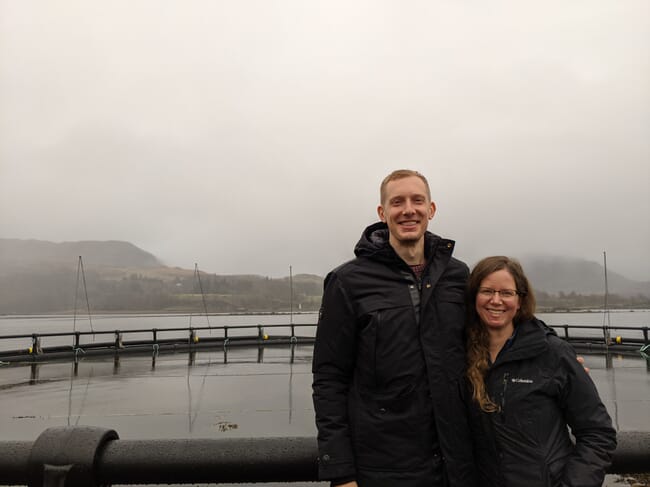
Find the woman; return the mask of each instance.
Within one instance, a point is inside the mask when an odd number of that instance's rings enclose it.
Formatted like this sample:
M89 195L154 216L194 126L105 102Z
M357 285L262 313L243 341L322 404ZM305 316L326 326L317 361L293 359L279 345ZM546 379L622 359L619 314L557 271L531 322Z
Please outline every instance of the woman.
M482 479L481 485L515 487L562 486L600 487L616 444L616 434L608 414L591 379L577 360L572 347L534 317L535 301L532 289L519 263L509 257L497 256L482 259L472 271L468 285L468 376L472 396L470 414L474 432L477 460ZM576 440L574 445L568 430L567 424Z

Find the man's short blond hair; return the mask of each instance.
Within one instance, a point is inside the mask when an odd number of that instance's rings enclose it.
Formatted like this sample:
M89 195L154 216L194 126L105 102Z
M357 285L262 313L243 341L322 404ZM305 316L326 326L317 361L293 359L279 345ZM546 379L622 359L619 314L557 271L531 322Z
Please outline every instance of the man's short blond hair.
M428 181L427 181L426 177L417 171L413 170L405 169L399 169L392 172L387 176L383 180L380 187L380 202L382 205L385 203L386 195L386 187L389 182L401 179L408 177L417 177L421 179L425 185L428 199L431 201L431 193Z

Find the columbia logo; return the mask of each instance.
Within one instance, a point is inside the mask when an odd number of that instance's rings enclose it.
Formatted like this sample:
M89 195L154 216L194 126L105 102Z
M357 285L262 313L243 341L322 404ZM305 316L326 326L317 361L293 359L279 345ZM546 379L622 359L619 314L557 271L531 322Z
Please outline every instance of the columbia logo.
M521 383L532 384L533 382L533 380L531 379L517 378L512 378L511 381L513 383Z

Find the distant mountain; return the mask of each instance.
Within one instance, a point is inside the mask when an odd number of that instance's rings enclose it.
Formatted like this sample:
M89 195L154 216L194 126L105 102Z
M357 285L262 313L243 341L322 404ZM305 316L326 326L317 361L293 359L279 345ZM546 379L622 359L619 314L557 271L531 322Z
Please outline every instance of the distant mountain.
M70 312L87 291L93 312L203 312L205 305L210 312L286 312L290 310L319 310L323 277L304 274L293 276L293 289L288 278L272 278L257 275L223 275L201 272L200 282L193 270L165 266L153 255L127 242L115 241L88 241L56 243L34 240L0 239L0 314L47 313ZM547 308L580 308L600 306L604 292L604 270L602 265L584 260L560 257L536 256L521 259L524 268L538 294L538 303ZM608 276L610 296L620 298L609 302L614 307L647 307L650 302L650 282L634 281L610 270ZM79 255L83 258L85 278L82 285L77 279L77 264Z
M157 267L163 265L156 257L130 243L121 241L85 241L56 243L38 240L0 239L0 268L5 271L22 269L26 270L31 269L35 270L54 266L58 267L77 266L78 257L82 256L84 265L98 267L129 268L143 269Z
M87 295L92 312L203 312L206 306L209 312L266 312L313 311L319 309L322 290L322 277L305 274L293 276L293 289L288 277L277 279L256 275L219 275L200 272L200 280L193 270L165 266L153 255L127 242L113 241L90 241L57 243L32 240L0 239L0 314L70 313ZM79 255L84 259L84 281L78 281L77 266Z
M566 293L574 292L578 294L594 294L605 295L605 273L604 266L598 263L582 259L553 256L533 256L520 259L526 273L529 278L534 289L554 294L561 292ZM637 281L629 279L620 274L608 269L607 276L609 293L623 296L642 295L650 297L650 281Z

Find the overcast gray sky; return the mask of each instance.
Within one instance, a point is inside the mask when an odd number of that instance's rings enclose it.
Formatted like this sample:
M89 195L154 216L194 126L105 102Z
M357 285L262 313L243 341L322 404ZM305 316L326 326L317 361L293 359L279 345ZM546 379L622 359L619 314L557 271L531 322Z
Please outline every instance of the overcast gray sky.
M470 264L490 253L572 255L600 262L606 250L609 268L636 279L650 280L650 4L647 0L531 1L442 1L176 0L58 1L0 0L0 237L51 240L126 240L154 254L167 264L219 273L253 273L276 276L307 272L322 275L349 257L363 227L377 220L378 184L390 170L405 167L419 170L429 177L438 212L429 229L458 242L456 253Z

